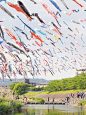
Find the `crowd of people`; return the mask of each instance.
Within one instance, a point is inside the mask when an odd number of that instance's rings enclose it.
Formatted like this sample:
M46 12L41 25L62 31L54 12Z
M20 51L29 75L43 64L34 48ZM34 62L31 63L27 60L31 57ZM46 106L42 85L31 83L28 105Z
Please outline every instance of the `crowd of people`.
M65 99L65 103L69 103L70 102L70 98L74 99L72 98L76 98L80 99L78 98L85 99L86 101L86 90L85 92L83 91L81 92L77 92L77 95L73 93L70 94L72 95L68 95Z
M85 92L81 91L83 92L77 92L77 98L81 98L80 97L84 99L86 99L86 90Z

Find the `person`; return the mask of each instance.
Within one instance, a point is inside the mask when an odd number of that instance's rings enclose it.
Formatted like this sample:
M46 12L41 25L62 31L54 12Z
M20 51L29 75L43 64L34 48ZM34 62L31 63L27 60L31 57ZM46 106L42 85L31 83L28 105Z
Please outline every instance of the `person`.
M54 103L54 97L53 99L53 105Z
M19 102L19 96L17 94L17 98Z
M65 103L67 103L67 96L65 99Z
M48 104L49 102L49 96L48 98Z
M73 99L73 94L71 92L71 96Z
M82 97L84 100L85 95L84 91L82 91Z
M67 98L67 103L69 103L69 98L70 100L69 94Z
M74 98L74 94L73 93L72 98Z
M86 90L84 94L85 96L85 101L86 99Z
M26 105L27 103L27 96L26 98Z
M80 96L80 93L78 91L77 93L77 98L81 97Z
M24 102L24 94L23 96L23 104Z
M48 98L48 103L49 101L49 96Z
M23 95L23 98L25 98L25 95Z
M83 93L81 93L81 98L83 98Z

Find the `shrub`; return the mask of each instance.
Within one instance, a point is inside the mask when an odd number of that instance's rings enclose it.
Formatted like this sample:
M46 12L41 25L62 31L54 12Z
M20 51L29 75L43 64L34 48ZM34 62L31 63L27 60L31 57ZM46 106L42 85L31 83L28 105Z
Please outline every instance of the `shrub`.
M40 98L29 97L29 99L36 100L38 104L39 103L44 103L46 101L44 99ZM30 101L29 102L30 104Z
M41 91L45 89L43 88L37 87L39 88L34 87L30 87L29 90L32 91Z
M8 100L4 98L0 98L0 102L8 101Z
M15 102L15 104L14 104L16 108L16 111L20 111L22 106L21 102Z
M6 113L6 105L5 104L1 102L0 105L0 114Z
M44 99L40 98L36 98L38 104L39 103L44 103L46 101Z
M86 105L86 101L82 101L80 100L78 104L78 105L82 105L85 106Z
M10 113L13 111L15 112L19 111L18 112L21 110L22 104L21 102L14 101L12 100L10 101L6 99L0 98L0 114L2 115Z
M35 100L35 98L31 96L31 97L28 98L34 100Z

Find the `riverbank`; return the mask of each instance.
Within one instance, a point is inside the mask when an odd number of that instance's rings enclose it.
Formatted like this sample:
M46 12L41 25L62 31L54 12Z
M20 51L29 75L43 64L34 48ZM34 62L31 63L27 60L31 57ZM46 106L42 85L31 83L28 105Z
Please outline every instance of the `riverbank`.
M58 103L56 104L61 103L63 103L68 104L74 106L78 106L78 103L81 101L79 100L84 101L82 100L86 101L85 97L84 99L78 98L77 97L77 92L76 92L73 90L69 91L61 91L62 92L64 93L61 93L60 94L60 90L59 92L55 92L58 94L53 94L54 92L51 93L51 94L48 92L44 93L46 92L29 92L25 94L27 95L23 94L27 97L27 102L32 101L32 103L36 103L28 98L32 97L37 98L41 98L45 100L45 104L46 103L53 103L53 99L54 99L54 103ZM72 98L71 95L71 93L65 93L63 92L74 92L72 94L75 96ZM70 97L69 102L66 102L65 99L69 96ZM23 95L19 96L21 97L23 97ZM49 102L48 102L48 98L49 98ZM75 90L78 91L80 90ZM82 90L85 91L86 91L86 90ZM22 100L23 98L20 99ZM81 89L80 91L82 91ZM47 94L48 93L50 94Z

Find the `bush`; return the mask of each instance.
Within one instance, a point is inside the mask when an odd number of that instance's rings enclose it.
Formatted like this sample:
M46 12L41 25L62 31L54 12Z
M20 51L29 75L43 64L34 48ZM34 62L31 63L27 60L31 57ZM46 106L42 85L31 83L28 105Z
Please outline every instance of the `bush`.
M45 89L43 88L37 87L39 88L34 87L30 87L29 90L32 91L41 91Z
M0 114L2 115L10 113L13 111L15 112L19 111L18 112L21 110L22 104L19 102L11 100L13 101L10 101L6 99L0 98Z
M38 101L36 102L39 103L44 103L46 101L44 99L40 98L35 98L31 96L31 97L28 98L30 99ZM29 102L30 104L30 101Z
M6 109L7 111L6 106L5 104L1 102L0 105L0 114L2 114L6 113Z
M39 103L44 103L46 101L44 99L40 98L36 98L38 104Z
M15 111L19 111L20 112L22 106L21 102L15 102L14 107L15 105L16 110L15 108Z
M0 98L0 102L8 101L8 99L2 98Z
M22 106L22 104L23 103L19 102L12 100L11 102L10 100L10 104L14 109L14 111L20 111Z
M79 105L85 106L86 105L86 101L82 101L80 100L78 104Z
M35 98L31 96L31 97L28 98L34 100L35 100Z
M0 114L1 114L5 113L3 114L10 113L12 112L12 105L9 104L9 102L3 102L5 103L1 102L0 105Z

